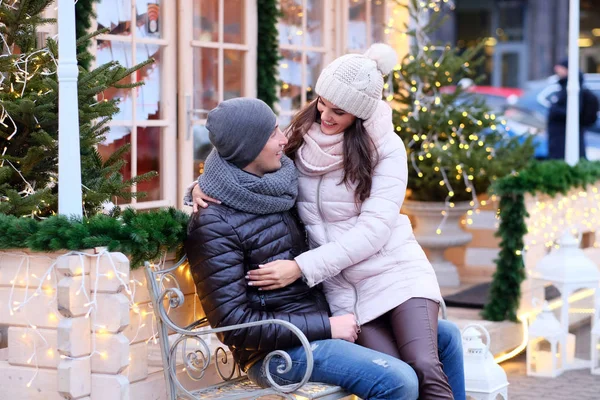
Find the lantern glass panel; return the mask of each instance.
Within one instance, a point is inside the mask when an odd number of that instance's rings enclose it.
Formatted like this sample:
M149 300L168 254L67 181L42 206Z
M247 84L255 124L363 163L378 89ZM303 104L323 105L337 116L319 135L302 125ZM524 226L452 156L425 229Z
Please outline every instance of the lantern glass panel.
M600 374L600 336L595 336L591 346L593 346L592 351L595 355L592 359L593 364L592 367L593 370L598 370Z
M546 340L540 340L532 346L533 351L531 368L531 371L535 373L544 374L552 372L552 360L554 356L552 346L550 342ZM561 348L560 343L557 343L556 362L556 369L562 369Z
M558 344L557 342L557 362L556 367L557 369L561 369L563 368L563 364L566 356L566 351L562 351L564 350L559 342Z

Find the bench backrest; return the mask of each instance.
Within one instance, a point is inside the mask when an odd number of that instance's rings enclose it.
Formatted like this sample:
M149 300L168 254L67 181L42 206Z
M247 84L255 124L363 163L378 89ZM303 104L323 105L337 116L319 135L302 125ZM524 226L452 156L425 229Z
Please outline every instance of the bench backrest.
M145 262L145 271L148 288L152 302L154 313L156 317L158 340L160 346L167 391L170 400L176 400L179 392L192 396L190 392L182 386L177 377L177 349L182 344L182 360L189 377L195 380L200 380L210 364L211 352L208 344L195 330L209 325L205 317L184 328L177 326L169 317L167 308L172 309L181 307L184 303L185 299L174 273L181 266L187 266L187 259L185 256L172 266L164 269L158 269L153 263ZM195 351L186 355L186 342L190 338L202 348L201 353ZM169 339L169 329L181 335L171 344Z

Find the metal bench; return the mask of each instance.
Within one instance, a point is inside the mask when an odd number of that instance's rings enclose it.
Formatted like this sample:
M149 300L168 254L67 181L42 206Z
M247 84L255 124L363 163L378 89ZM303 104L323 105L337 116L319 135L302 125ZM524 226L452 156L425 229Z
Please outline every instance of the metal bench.
M187 258L183 257L176 265L163 269L158 269L149 262L145 262L145 272L158 330L158 340L160 345L168 398L170 400L186 399L190 400L209 399L257 399L261 398L306 399L324 399L329 400L340 399L349 395L339 387L318 383L308 382L313 368L313 358L310 344L304 334L291 323L281 320L268 320L211 329L206 318L199 320L184 328L178 326L171 320L165 307L166 302L171 310L181 307L184 302L184 296L173 273L180 266L187 264ZM281 386L275 383L270 375L270 371L265 371L272 388L264 389L252 383L240 370L239 366L228 362L228 351L221 345L214 350L215 367L222 383L198 389L190 389L183 386L177 375L177 352L181 350L181 358L185 372L192 381L201 381L214 358L210 347L203 338L216 333L257 326L266 324L280 324L292 331L299 339L306 352L307 358L307 369L302 380L296 384ZM266 357L267 361L274 357L280 357L285 361L285 365L279 367L282 373L292 368L291 358L285 351L279 350L269 353ZM169 329L179 335L171 345L169 341ZM233 365L228 373L223 373L220 363ZM190 346L190 340L195 346ZM169 282L168 287L165 281Z

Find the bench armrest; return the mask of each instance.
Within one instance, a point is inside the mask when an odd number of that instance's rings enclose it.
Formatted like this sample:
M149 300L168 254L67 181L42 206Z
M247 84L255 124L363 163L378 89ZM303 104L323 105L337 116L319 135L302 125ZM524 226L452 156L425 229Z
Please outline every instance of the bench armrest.
M170 309L180 308L184 302L184 297L172 272L179 267L188 262L185 257L172 267L159 270L149 263L145 262L145 269L147 284L157 322L159 340L167 384L170 389L172 398L176 392L182 392L192 397L192 393L183 387L177 378L177 349L181 345L182 357L187 375L193 380L198 381L202 378L211 361L211 350L201 336L270 324L282 325L298 337L306 353L307 361L307 368L301 381L295 384L280 386L274 381L268 368L265 368L265 373L272 388L280 393L291 393L299 389L307 383L312 373L313 365L313 356L310 344L303 332L290 322L276 319L272 319L216 328L210 328L206 317L183 328L178 326L171 320L165 307L165 301ZM285 363L277 368L278 373L286 373L292 369L292 359L284 350L276 350L269 353L265 358L266 366L274 356L282 357ZM233 377L235 370L235 365L229 376L222 375L217 359L216 366L218 373L223 380L229 380ZM169 345L168 334L169 329L180 335L173 344ZM222 363L227 364L227 357L224 349L220 347L215 350L215 359L221 353L225 356ZM203 350L193 349L188 351L188 341L194 341ZM169 277L169 282L174 282L174 287L165 287L165 277Z

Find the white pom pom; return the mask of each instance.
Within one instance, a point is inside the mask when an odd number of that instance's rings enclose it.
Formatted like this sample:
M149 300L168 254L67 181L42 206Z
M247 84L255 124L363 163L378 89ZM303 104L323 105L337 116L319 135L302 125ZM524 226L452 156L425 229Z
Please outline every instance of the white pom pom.
M384 75L388 75L398 63L398 57L396 51L390 46L386 44L380 43L373 43L364 55L369 58L373 60L377 63L378 70Z

